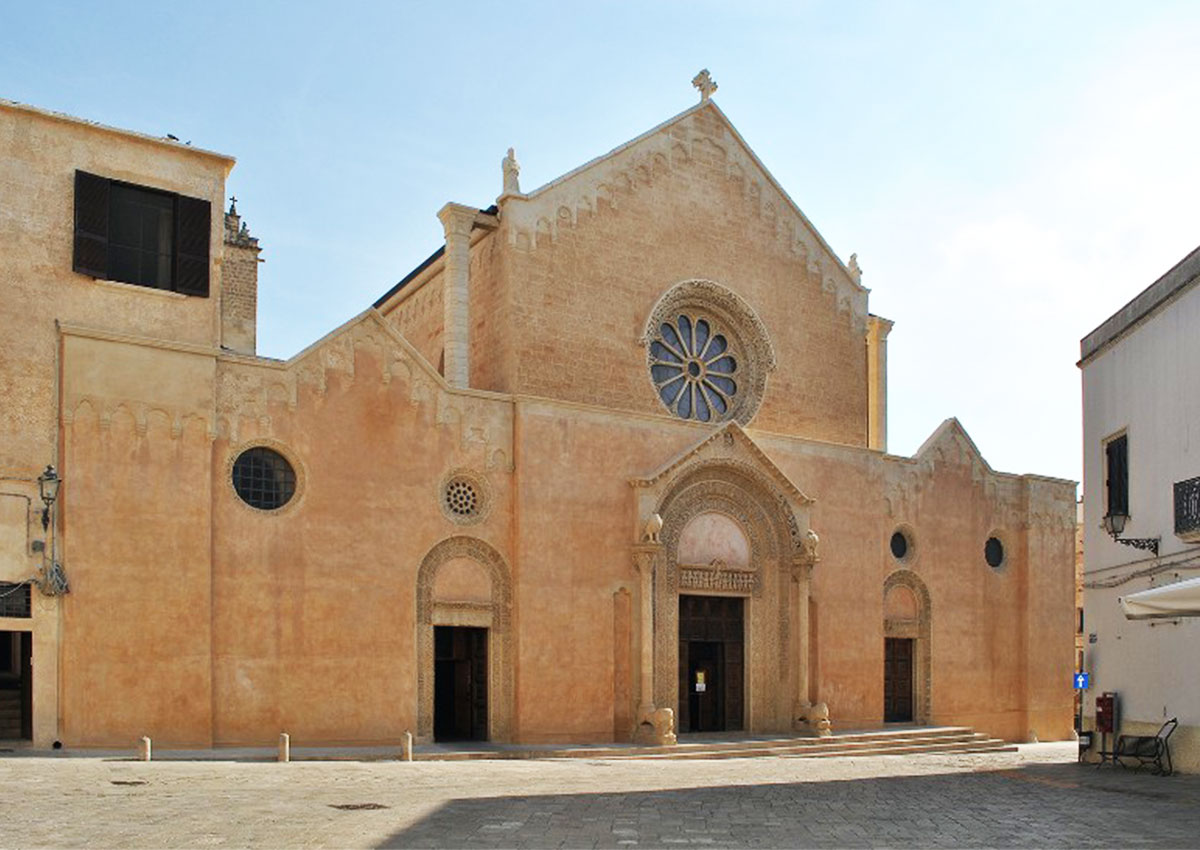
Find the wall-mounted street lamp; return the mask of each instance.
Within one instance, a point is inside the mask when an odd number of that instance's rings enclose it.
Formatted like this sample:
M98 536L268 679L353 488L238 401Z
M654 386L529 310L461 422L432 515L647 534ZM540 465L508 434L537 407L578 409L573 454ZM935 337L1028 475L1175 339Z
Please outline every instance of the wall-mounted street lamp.
M1139 549L1152 552L1154 556L1158 555L1160 538L1123 538L1119 536L1123 533L1129 517L1127 513L1111 512L1103 517L1103 528L1116 542Z
M57 498L61 481L52 465L48 465L44 471L38 478L39 494L44 504L42 515L42 524L44 532L48 529L50 522L50 514L51 508Z
M50 550L48 561L43 552L43 564L40 577L34 581L43 594L49 596L61 595L69 592L69 586L63 567L56 561L56 534L49 532ZM62 481L52 465L48 465L44 471L38 478L39 494L44 504L42 515L42 524L44 532L48 531L52 522L52 509L57 500Z

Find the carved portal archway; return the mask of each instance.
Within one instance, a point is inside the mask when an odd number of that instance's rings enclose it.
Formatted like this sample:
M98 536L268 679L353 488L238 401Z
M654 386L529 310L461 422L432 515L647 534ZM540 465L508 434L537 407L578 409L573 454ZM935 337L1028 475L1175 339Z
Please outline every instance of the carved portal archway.
M441 541L426 554L418 570L416 592L418 736L422 741L432 739L434 706L434 626L468 626L488 629L488 723L490 740L502 742L511 740L513 712L512 636L511 619L512 591L511 572L502 555L485 541L467 536L454 536ZM480 566L490 585L486 593L470 593L461 598L442 598L435 593L436 580L441 567L461 559Z
M883 584L884 618L884 638L905 638L914 640L913 703L914 721L919 724L928 724L932 718L931 655L931 609L930 596L926 585L914 571L907 569L897 569L888 575Z
M762 472L742 460L725 458L697 460L679 470L656 507L663 523L653 567L653 704L659 707L675 707L679 700L679 594L737 596L745 599L745 662L746 666L745 723L747 731L784 731L792 729L801 692L807 695L806 669L798 669L807 656L807 619L799 616L801 596L806 613L810 559L806 559L795 514L782 491ZM749 548L748 564L737 567L718 561L708 564L679 563L679 539L691 521L706 514L718 514L731 519L744 534Z

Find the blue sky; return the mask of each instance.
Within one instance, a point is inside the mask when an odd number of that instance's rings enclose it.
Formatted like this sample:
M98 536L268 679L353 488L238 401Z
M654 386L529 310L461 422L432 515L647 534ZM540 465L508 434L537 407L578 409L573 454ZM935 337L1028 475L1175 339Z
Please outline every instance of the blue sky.
M1081 474L1078 340L1200 242L1200 168L1196 167L1200 93L1200 3L1017 2L557 3L19 3L4 0L0 36L0 96L143 132L176 136L239 158L228 187L264 248L259 307L260 352L286 358L364 308L441 243L436 211L448 200L487 206L500 193L500 158L515 145L528 190L626 141L694 103L691 76L707 66L720 86L714 99L841 257L857 251L874 312L897 321L890 342L890 449L909 454L948 416L958 415L994 468L1078 478Z

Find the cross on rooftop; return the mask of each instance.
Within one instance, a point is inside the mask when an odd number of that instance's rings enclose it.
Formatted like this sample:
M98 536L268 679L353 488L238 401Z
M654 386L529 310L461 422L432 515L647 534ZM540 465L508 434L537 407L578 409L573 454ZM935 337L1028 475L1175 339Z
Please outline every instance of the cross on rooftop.
M712 94L717 90L718 86L712 78L708 69L703 69L692 79L692 85L700 91L702 102L708 100Z

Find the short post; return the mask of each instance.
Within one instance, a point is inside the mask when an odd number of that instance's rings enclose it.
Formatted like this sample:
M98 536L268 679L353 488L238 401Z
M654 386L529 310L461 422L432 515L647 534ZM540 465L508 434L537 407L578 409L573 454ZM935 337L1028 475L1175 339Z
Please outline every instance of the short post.
M411 732L406 730L402 747L402 760L408 762L413 761L413 736Z
M150 737L143 736L140 740L139 745L139 760L142 761L147 762L151 761L152 755L152 745Z
M278 754L277 758L278 762L285 763L290 761L290 737L288 733L282 732L279 737L278 748Z

